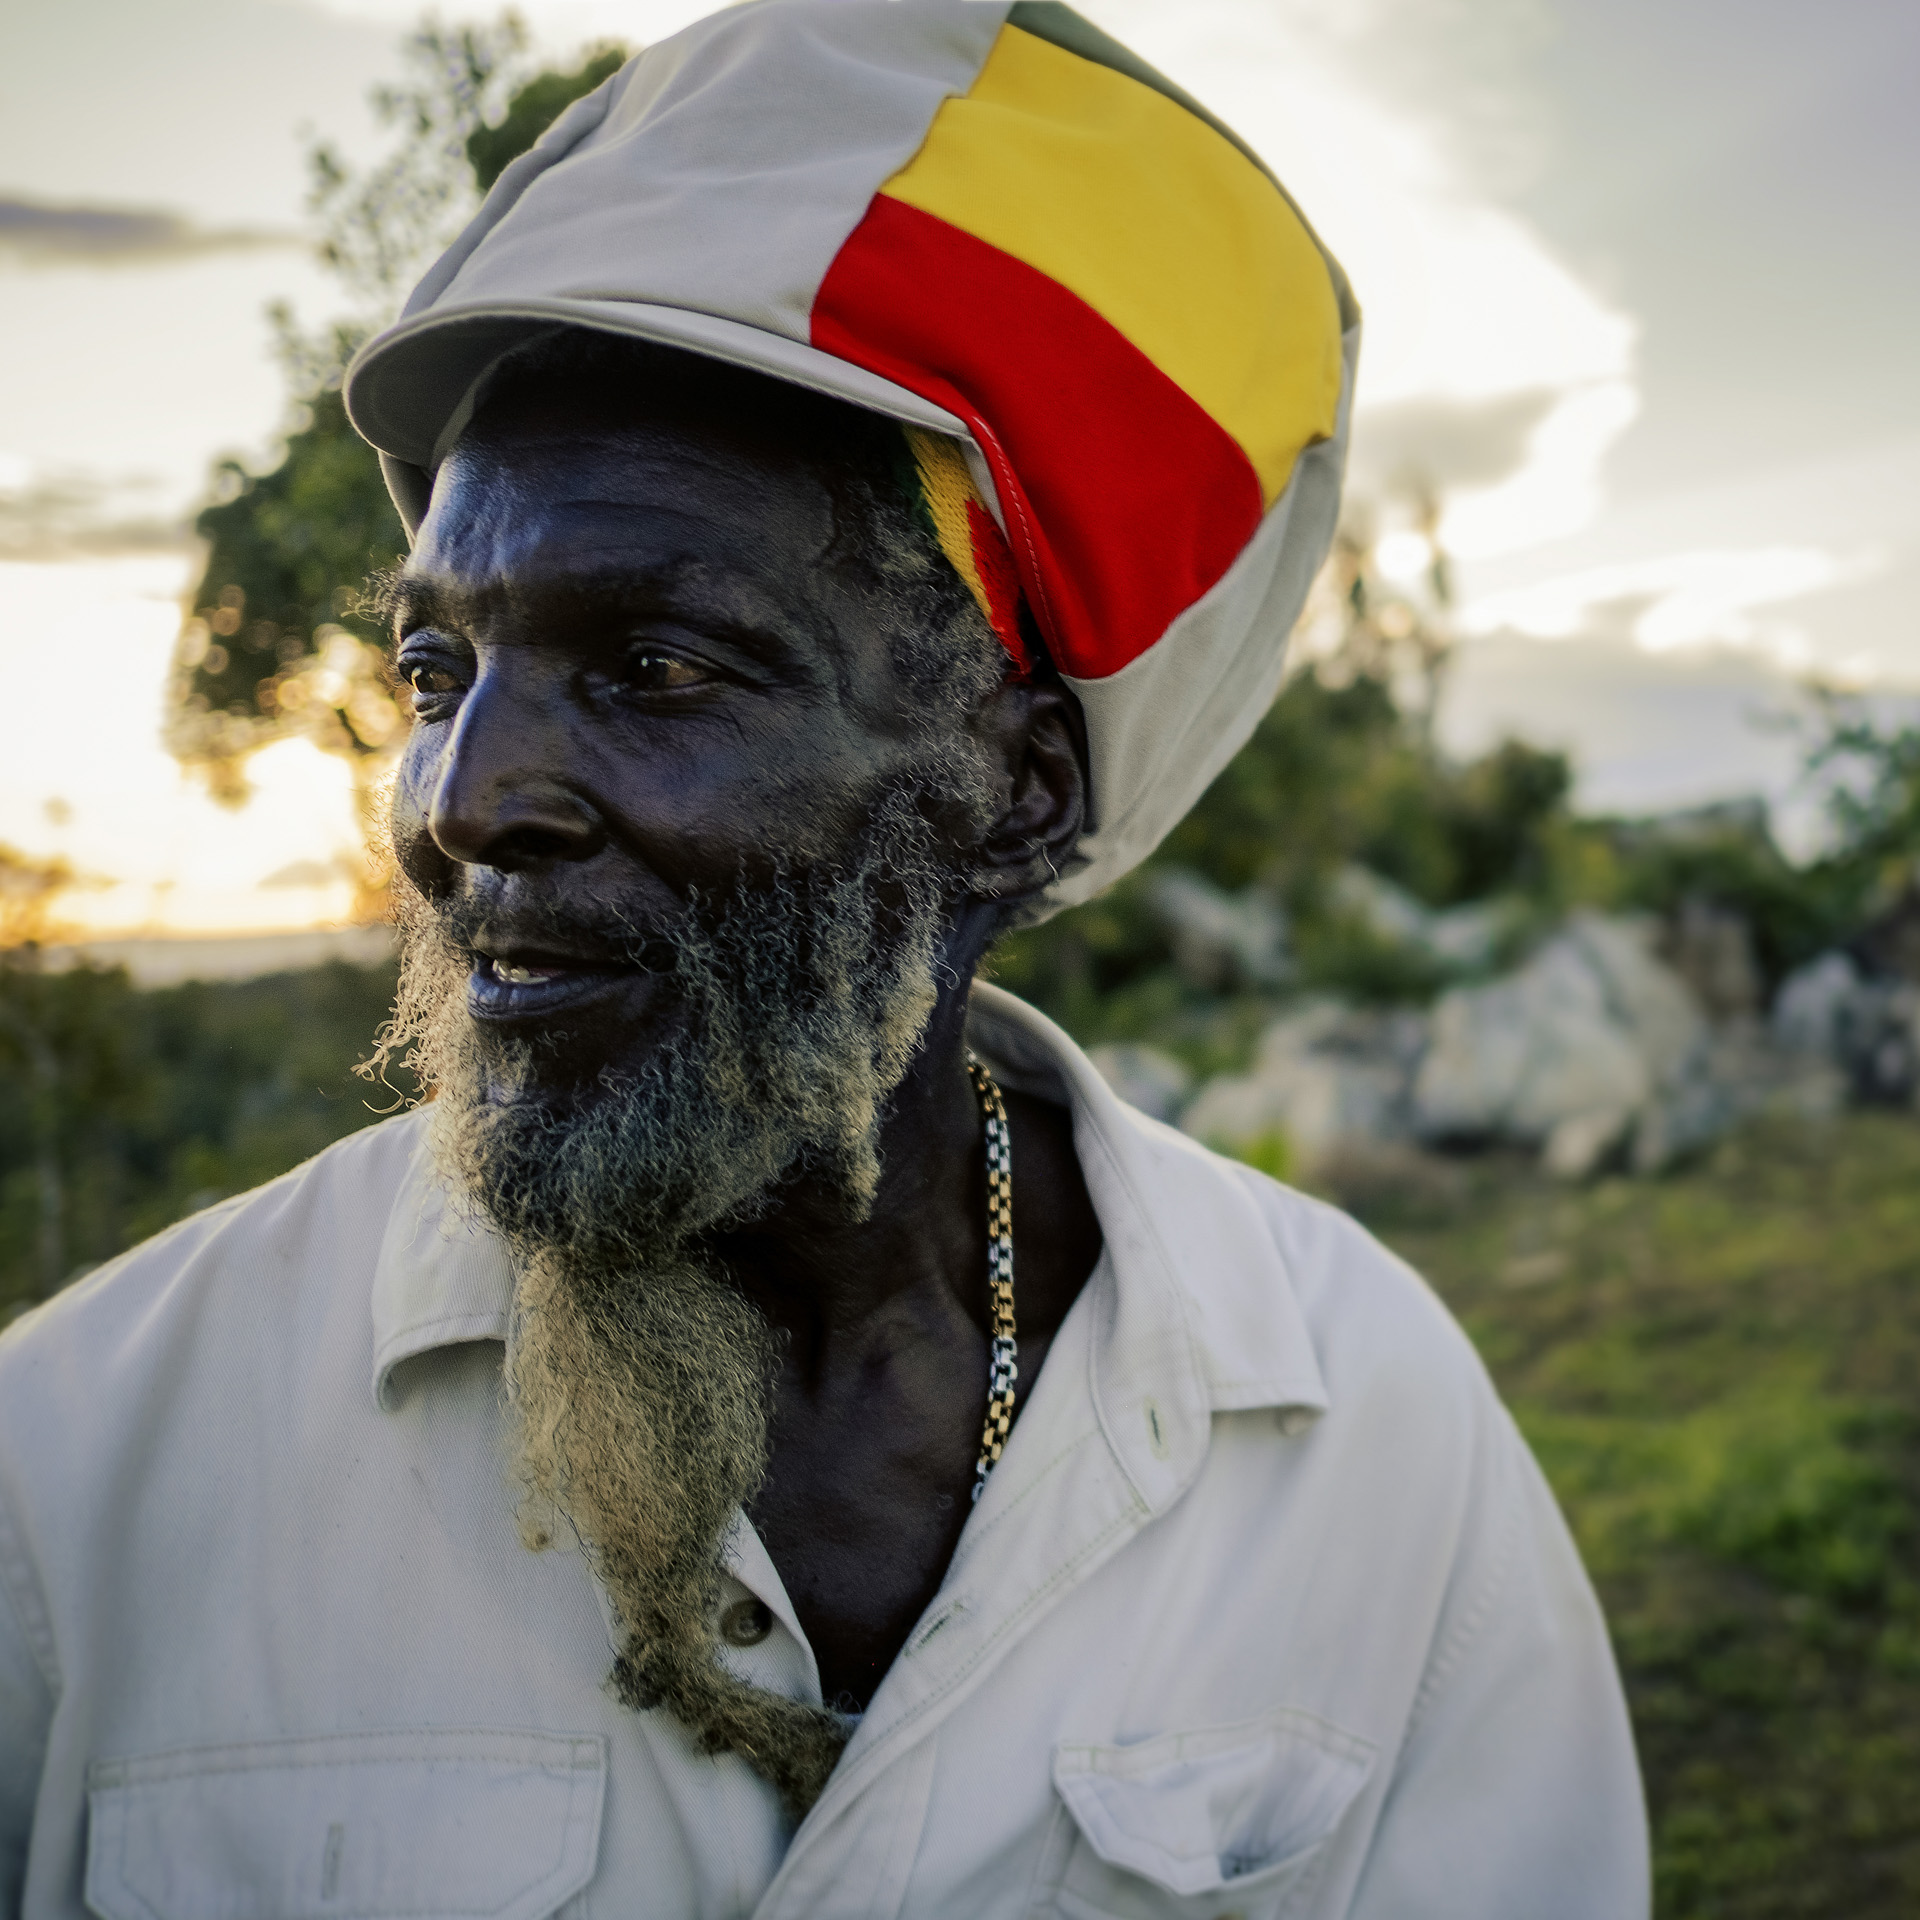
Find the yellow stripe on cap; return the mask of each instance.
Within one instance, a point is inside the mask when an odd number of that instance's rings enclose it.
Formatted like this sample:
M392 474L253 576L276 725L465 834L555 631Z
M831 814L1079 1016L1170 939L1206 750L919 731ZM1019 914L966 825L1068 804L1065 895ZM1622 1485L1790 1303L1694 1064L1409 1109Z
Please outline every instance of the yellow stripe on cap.
M958 443L948 437L906 425L902 431L915 463L922 496L943 552L967 586L985 619L1023 673L1032 665L1018 622L1019 591L1011 554L998 527L986 509Z
M949 437L909 426L902 429L917 468L923 498L932 517L943 552L966 584L991 624L994 612L976 562L968 507L978 496L959 444Z
M1006 25L970 92L943 103L918 154L881 191L973 235L1045 274L1096 310L1239 443L1258 476L1267 505L1284 490L1300 450L1335 431L1342 376L1340 322L1333 285L1317 247L1279 189L1224 137L1176 102L1129 77Z

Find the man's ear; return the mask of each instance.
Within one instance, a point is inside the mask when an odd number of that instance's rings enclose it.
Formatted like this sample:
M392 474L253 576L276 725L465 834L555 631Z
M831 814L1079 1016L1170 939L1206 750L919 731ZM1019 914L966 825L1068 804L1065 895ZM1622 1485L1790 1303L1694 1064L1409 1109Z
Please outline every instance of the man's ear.
M1009 905L1039 893L1059 878L1086 825L1088 769L1083 716L1070 691L1056 682L1008 680L990 702L983 729L1006 755L1009 779L1007 804L977 844L970 890L976 899Z

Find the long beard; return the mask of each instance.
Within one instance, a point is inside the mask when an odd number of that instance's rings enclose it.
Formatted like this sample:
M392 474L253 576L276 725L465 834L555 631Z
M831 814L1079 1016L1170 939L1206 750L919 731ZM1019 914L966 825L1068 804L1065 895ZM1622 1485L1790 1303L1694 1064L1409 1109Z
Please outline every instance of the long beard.
M524 1540L541 1549L564 1521L585 1546L624 1634L611 1685L629 1706L668 1709L705 1752L737 1752L776 1786L796 1820L820 1793L847 1737L839 1715L754 1688L722 1665L716 1631L726 1535L764 1480L778 1347L763 1317L703 1252L702 1237L762 1213L784 1183L802 1177L857 1219L869 1211L880 1173L878 1137L885 1105L918 1049L931 1012L952 876L936 859L930 831L905 796L895 796L840 872L785 875L646 933L610 919L591 931L649 965L670 953L677 1021L637 1071L561 1096L543 1091L541 1050L486 1035L465 1011L470 916L402 888L402 987L380 1057L403 1051L436 1091L430 1134L442 1172L508 1239L518 1276L505 1368Z

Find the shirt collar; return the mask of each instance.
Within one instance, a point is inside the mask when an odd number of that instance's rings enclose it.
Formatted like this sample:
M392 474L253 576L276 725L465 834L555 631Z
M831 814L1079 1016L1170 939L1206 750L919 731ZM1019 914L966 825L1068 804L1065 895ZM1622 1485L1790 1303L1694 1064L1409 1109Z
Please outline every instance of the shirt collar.
M1325 1412L1328 1402L1314 1347L1267 1212L1257 1200L1261 1179L1121 1102L1077 1045L1044 1015L989 983L974 987L967 1036L1009 1086L1064 1103L1073 1112L1075 1149L1109 1252L1103 1297L1094 1300L1092 1392L1109 1443L1149 1510L1162 1512L1192 1480L1206 1454L1213 1413L1271 1407L1290 1425Z
M973 990L968 1039L1010 1087L1066 1104L1074 1114L1075 1146L1109 1253L1095 1339L1091 1388L1106 1437L1148 1508L1162 1511L1198 1472L1213 1412L1263 1408L1307 1420L1326 1409L1327 1396L1308 1330L1253 1177L1120 1102L1081 1050L1051 1021L1002 990L981 982ZM412 1159L390 1215L372 1283L373 1389L378 1405L391 1411L402 1398L395 1374L407 1360L445 1345L506 1337L514 1284L506 1247L495 1233L454 1203L434 1164L423 1114Z
M428 1351L453 1344L506 1337L515 1281L504 1241L487 1226L456 1205L436 1167L429 1140L431 1109L417 1116L415 1149L387 1224L375 1270L371 1301L373 1328L373 1393L381 1409L394 1411L403 1396L395 1374L405 1362Z

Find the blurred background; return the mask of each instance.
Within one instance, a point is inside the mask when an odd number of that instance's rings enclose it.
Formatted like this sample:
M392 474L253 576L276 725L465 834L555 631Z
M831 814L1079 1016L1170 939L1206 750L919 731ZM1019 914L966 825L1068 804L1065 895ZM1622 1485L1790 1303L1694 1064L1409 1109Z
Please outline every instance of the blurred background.
M1153 863L1102 900L1006 944L995 973L1067 1024L1129 1098L1228 1151L1349 1206L1431 1277L1466 1322L1552 1477L1607 1601L1648 1764L1662 1915L1910 1914L1920 1899L1920 872L1920 250L1913 246L1920 13L1887 0L1180 0L1082 0L1081 8L1209 104L1273 163L1349 270L1367 314L1346 524L1261 731ZM405 728L359 588L403 543L371 455L344 426L337 374L510 158L623 57L705 9L663 0L550 0L423 21L411 0L70 0L0 13L0 1053L0 1318L16 1315L151 1231L277 1174L409 1094L354 1077L393 987L382 868L368 831Z

